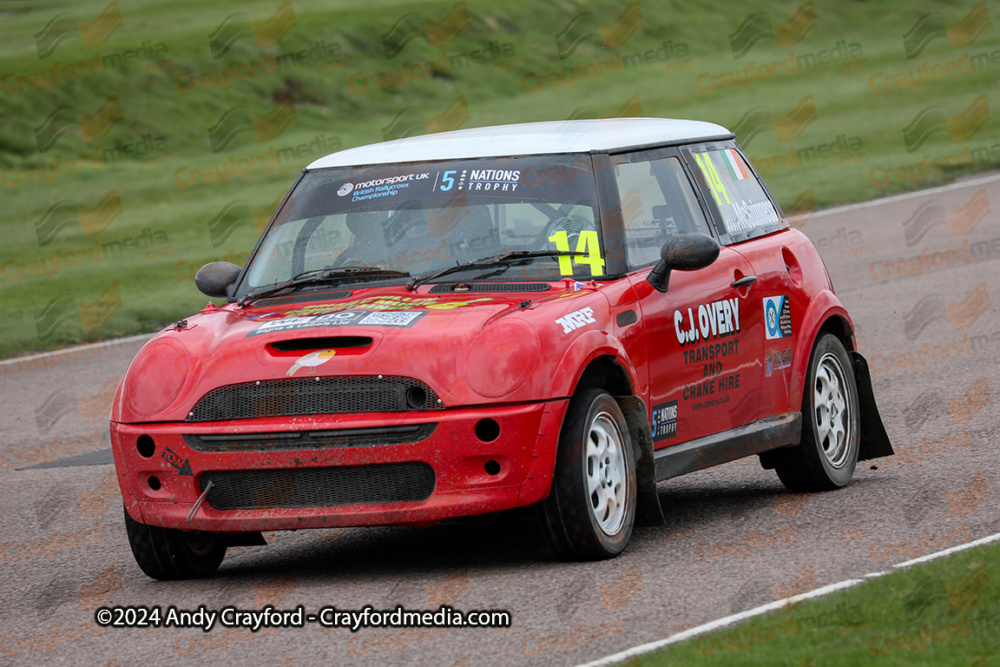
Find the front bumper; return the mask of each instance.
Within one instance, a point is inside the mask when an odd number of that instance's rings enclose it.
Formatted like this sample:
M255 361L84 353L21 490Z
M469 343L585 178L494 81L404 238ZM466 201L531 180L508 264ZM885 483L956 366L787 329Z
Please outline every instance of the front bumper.
M568 398L540 403L427 412L351 414L235 420L224 422L127 424L111 422L112 446L121 493L131 517L143 524L177 529L233 532L434 522L447 518L487 513L538 503L549 494L558 441ZM332 506L301 506L301 499L315 489L304 489L302 480L295 498L263 488L246 490L246 480L285 478L314 480L323 474L393 468L393 464L413 464L417 461L433 469L429 495L419 500L362 502ZM371 444L372 436L365 436L359 445L351 444L352 434L328 440L337 446L317 447L324 439L305 435L420 425L434 424L433 431L418 442ZM216 484L190 523L188 517L209 479L242 478L245 493L236 496L255 500L232 509L219 509L210 503L227 491ZM499 425L499 436L488 442L476 435L476 424L487 417ZM306 443L302 449L279 438L242 439L241 434L300 434ZM212 445L213 437L230 436L219 446Z

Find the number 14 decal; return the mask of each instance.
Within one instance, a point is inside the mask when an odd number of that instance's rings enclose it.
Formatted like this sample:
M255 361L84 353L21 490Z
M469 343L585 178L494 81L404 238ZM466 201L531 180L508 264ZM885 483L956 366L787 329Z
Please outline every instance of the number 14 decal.
M575 253L579 253L575 256L558 256L560 274L566 276L573 274L572 262L580 265L590 265L591 276L599 276L604 274L605 261L601 255L597 231L580 231ZM566 252L570 251L568 234L566 230L557 232L547 239L556 244L556 250Z
M722 206L724 198L726 204L731 204L726 188L719 176L710 156L706 153L697 153L693 155L705 178L718 205Z

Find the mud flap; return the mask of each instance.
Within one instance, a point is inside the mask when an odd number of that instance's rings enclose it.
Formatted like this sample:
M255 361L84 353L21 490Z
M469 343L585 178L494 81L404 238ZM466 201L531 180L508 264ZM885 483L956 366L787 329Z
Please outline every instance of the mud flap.
M645 526L661 526L665 524L665 518L659 500L656 487L655 466L653 451L653 441L645 405L642 400L634 396L614 396L625 417L635 451L637 487L636 525Z
M856 352L849 352L852 362L858 394L860 411L861 439L860 443L859 460L866 460L893 455L894 452L878 411L874 396L869 368L867 362L862 355Z

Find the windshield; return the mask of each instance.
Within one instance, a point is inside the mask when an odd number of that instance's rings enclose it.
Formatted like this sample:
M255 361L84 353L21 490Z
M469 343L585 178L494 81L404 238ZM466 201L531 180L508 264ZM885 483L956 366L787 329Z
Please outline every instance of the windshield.
M476 279L510 281L548 281L571 277L586 280L605 275L592 163L589 155L551 155L325 169L307 172L295 187L251 261L237 296L290 279L306 271L345 267L368 267L403 272L415 277L429 274L463 263L517 251L557 250L578 252L575 256L533 257L498 263L493 267L478 266L442 277L440 281L460 282ZM353 283L373 281L388 282L407 279L375 272Z

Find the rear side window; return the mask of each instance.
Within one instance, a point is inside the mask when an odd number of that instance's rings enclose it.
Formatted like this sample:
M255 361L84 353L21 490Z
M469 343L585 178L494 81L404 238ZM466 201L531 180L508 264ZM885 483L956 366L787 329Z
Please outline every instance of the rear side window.
M745 238L774 230L781 220L777 211L762 187L739 153L733 148L719 149L693 153L699 176L703 178L719 211L727 233L734 238Z
M641 267L659 260L661 246L678 233L710 233L707 223L690 182L679 160L673 156L654 160L618 163L615 167L625 234L629 268Z

